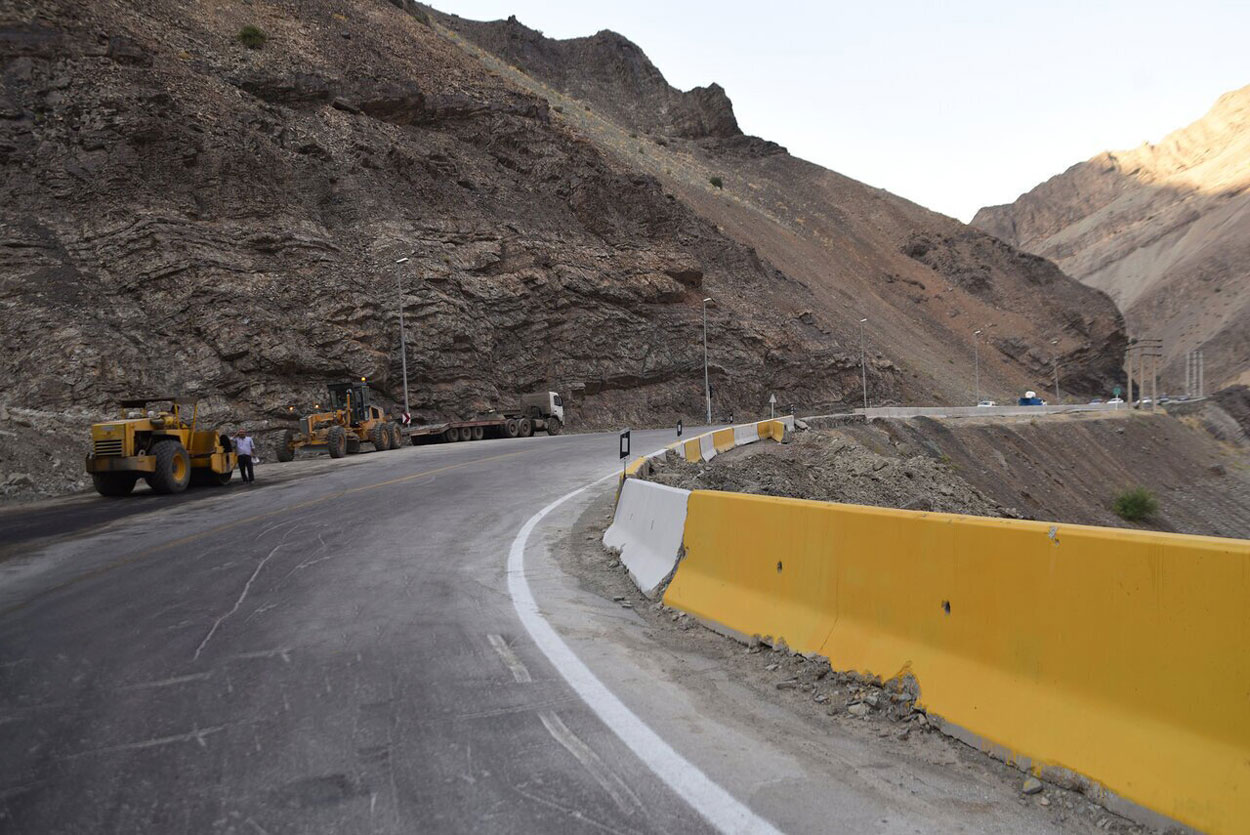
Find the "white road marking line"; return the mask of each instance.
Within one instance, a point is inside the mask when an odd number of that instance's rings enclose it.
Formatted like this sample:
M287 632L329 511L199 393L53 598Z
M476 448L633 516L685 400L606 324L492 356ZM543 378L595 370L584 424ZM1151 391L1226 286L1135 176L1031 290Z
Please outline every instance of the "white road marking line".
M71 760L93 755L106 754L157 747L182 742L196 741L202 748L207 748L206 737L226 729L226 725L200 729L196 728L187 733L123 744L80 752L68 755L64 759Z
M532 678L528 670L503 638L497 634L489 634L488 639L492 646L500 656L511 672L516 682L521 683L532 683Z
M212 671L207 672L191 674L154 681L144 682L134 684L126 686L120 689L127 690L133 690L164 687L193 681L206 680L212 676Z
M778 830L735 798L677 752L616 697L575 654L540 612L525 575L524 552L531 533L542 519L562 504L605 480L620 477L616 469L611 473L557 499L528 519L512 541L507 564L508 588L517 614L534 641L572 688L594 713L670 788L716 829L729 833L761 833L780 835Z
M580 738L573 733L555 713L548 711L539 713L539 718L552 736L581 763L583 767L610 796L620 809L628 816L641 809L642 805L637 796L619 776L606 766L600 757Z

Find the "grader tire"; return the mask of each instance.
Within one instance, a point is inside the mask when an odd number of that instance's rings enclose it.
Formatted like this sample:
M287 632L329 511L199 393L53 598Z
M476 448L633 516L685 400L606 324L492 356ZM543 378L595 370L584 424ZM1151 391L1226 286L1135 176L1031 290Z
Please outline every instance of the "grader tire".
M506 437L511 438L517 437L519 433L518 421L515 419L508 419L505 423L504 430Z
M137 480L138 476L132 473L116 472L92 473L92 479L94 487L99 494L106 497L120 497L128 495L132 492Z
M233 475L234 470L233 468L223 473L212 473L212 483L216 486L224 486L229 483Z
M390 433L385 424L380 422L375 424L370 434L370 438L375 450L379 452L391 449L391 438Z
M560 434L562 430L562 422L557 418L553 417L546 420L546 427L547 431L550 436L555 436Z
M399 449L403 444L403 436L401 428L398 423L391 423L387 425L390 427L391 442L391 449Z
M529 418L521 418L518 422L518 433L520 437L530 437L533 433L533 426Z
M156 470L146 477L149 484L156 493L171 494L184 491L189 484L191 473L191 464L186 450L178 440L162 440L155 444L153 454L156 460Z
M277 446L276 457L279 462L289 462L293 460L295 455L295 451L293 441L295 433L289 429L284 431Z
M336 459L345 457L347 453L347 434L345 429L341 426L332 426L327 433L327 449L331 458Z

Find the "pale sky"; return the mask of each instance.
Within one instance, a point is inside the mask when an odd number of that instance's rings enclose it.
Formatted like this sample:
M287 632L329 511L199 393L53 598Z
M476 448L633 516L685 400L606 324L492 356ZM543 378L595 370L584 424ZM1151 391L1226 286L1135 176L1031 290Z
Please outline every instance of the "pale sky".
M1201 116L1222 93L1250 84L1250 0L1094 0L1050 2L982 1L735 2L639 0L622 3L563 0L435 0L434 7L472 19L493 20L515 14L521 22L554 38L578 37L611 28L638 43L672 85L684 90L716 81L728 91L742 130L780 143L796 155L966 221L982 206L1009 202L1038 183L1103 150L1125 149L1157 140Z

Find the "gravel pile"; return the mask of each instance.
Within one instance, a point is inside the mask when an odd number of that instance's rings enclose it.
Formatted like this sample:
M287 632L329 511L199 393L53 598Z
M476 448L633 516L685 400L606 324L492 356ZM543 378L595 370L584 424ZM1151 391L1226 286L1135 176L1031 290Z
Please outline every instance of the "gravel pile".
M881 456L847 437L816 431L797 434L791 443L781 446L764 443L747 446L717 456L710 462L687 462L674 452L653 461L652 481L686 489L706 489L884 507L996 517L1018 517L1018 513L993 501L961 478L947 463L920 455L904 458Z

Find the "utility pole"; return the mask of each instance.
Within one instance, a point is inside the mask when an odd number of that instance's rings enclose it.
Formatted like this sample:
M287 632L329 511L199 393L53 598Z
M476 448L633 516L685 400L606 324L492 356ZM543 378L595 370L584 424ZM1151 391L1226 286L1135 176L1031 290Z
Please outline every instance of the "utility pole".
M974 330L974 358L975 380L975 405L980 405L981 399L979 381L979 337L982 333L981 329Z
M705 392L706 406L706 425L710 426L712 422L712 410L710 394L710 383L708 367L707 311L707 304L714 300L709 297L702 300L703 306L703 337L704 359Z
M408 255L395 261L396 266L397 294L401 350L401 363L403 382L404 414L407 415L410 411L408 382L406 341L404 318L404 307L402 281L402 275L403 265L411 259Z
M859 321L860 326L861 346L861 368L864 410L868 410L868 395L866 379L866 365L865 338L864 327L867 319L862 317Z
M1056 361L1054 367L1055 397L1055 405L1060 405L1061 401L1059 379L1059 365L1056 358Z

